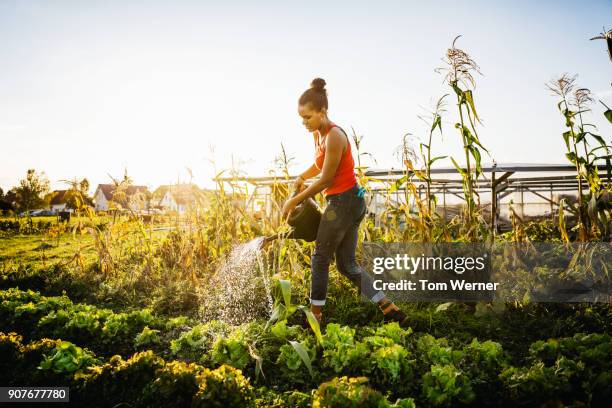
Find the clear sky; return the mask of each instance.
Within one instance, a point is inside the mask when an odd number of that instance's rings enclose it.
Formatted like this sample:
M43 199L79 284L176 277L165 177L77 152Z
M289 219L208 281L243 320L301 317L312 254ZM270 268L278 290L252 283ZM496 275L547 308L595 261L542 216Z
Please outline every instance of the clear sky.
M210 146L215 146L214 158L219 169L230 167L233 157L249 175L266 175L282 143L295 159L293 172L301 171L312 163L313 143L297 114L297 99L316 75L328 81L331 119L346 129L351 127L364 136L363 148L377 159L377 167L398 167L394 152L406 131L423 137L425 128L417 116L437 97L448 91L435 69L456 35L463 35L457 44L479 63L483 76L476 78L475 102L484 124L479 134L497 162L564 163L563 121L544 83L564 72L578 75L579 86L590 88L599 98L612 107L612 66L603 41L588 41L605 27L612 28L612 1L276 1L60 1L0 0L0 187L7 191L31 168L45 171L55 189L64 186L59 180L87 177L93 185L110 182L109 174L121 178L125 166L135 183L153 186L188 180L187 166L192 169L197 184L206 185L213 174ZM436 139L435 154L461 156L459 137L454 128L455 114L451 104L444 120L445 140ZM589 120L608 141L612 135L612 127L602 119L603 106L597 103Z

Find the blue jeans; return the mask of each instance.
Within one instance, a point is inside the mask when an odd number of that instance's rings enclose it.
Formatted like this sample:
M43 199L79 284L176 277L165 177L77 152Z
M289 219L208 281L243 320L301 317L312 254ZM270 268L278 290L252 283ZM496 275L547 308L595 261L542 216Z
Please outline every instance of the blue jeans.
M340 273L345 276L363 292L362 294L373 302L377 302L384 298L384 293L373 289L372 278L357 264L355 255L358 238L358 232L359 226L366 213L366 207L364 197L358 196L359 186L357 185L343 193L326 196L327 205L321 219L317 235L315 250L311 260L312 271L311 292L310 298L312 305L321 306L325 304L329 275L329 266L333 255L335 254L337 267Z

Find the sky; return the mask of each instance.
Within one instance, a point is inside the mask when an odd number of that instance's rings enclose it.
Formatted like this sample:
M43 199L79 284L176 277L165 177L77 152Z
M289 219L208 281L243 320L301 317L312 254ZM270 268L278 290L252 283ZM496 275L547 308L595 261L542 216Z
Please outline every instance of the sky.
M93 187L123 176L125 168L135 184L155 186L190 181L209 187L215 173L233 166L252 176L268 175L283 144L292 160L291 172L297 174L313 163L313 142L297 113L297 100L314 77L327 80L330 119L350 132L351 127L363 137L362 150L372 154L376 163L364 156L365 164L378 168L400 167L395 152L405 133L411 133L415 146L426 137L426 127L419 118L438 97L452 91L434 69L443 65L443 56L457 34L462 36L456 43L478 63L483 75L476 75L475 102L483 123L478 129L481 141L497 163L565 163L563 139L564 121L545 83L565 72L576 75L578 86L588 88L602 101L612 107L612 67L604 41L588 41L612 24L612 2L608 1L316 1L62 1L0 0L0 187L6 191L16 185L30 167L46 173L53 189L66 188L62 180L87 177ZM462 157L459 135L453 125L457 119L457 104L449 103L443 121L444 136L434 138L434 154ZM610 142L612 126L603 119L603 106L597 102L586 118Z

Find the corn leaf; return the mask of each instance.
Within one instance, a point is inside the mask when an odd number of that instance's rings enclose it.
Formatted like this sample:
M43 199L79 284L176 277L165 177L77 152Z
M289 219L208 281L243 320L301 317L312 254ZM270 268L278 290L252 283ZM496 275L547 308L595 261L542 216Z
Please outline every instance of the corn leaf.
M595 134L594 134L590 132L586 132L590 135L597 140L599 144L603 147L607 147L607 145L605 141L602 136Z
M478 138L474 135L472 133L465 125L463 128L463 133L466 138L470 144L475 144L488 153L488 151L480 142Z
M561 106L564 102L565 101L561 101L557 104L558 110L562 113L564 113L564 108L563 110Z
M599 210L598 213L598 218L600 229L605 232L607 229L608 222L608 218L606 213L605 210Z
M445 311L446 310L455 303L451 302L447 302L441 304L436 307L435 312Z
M588 215L591 220L598 220L597 213L597 202L596 195L592 194L591 198L588 203L587 207L587 211Z
M469 147L470 151L475 160L476 175L478 176L482 173L481 162L481 156L479 151L476 147L472 146Z
M419 148L421 155L423 155L424 157L425 154L423 150L424 147L428 149L429 149L429 146L423 143L420 143Z
M559 217L558 222L559 228L562 238L564 242L569 243L569 238L565 225L564 207L565 203L565 199L561 199L559 203Z
M464 100L463 91L457 85L456 81L452 82L451 81L451 86L457 95L460 99L460 100L462 104Z
M254 359L256 363L255 370L256 378L259 378L260 373L265 380L265 376L263 370L263 361L262 357L258 354L257 353L255 349L249 345L249 352L250 356Z
M440 132L442 132L441 123L441 117L440 115L436 115L431 128L431 132L433 132L436 128L437 126L440 130Z
M443 159L449 157L447 156L438 156L433 158L428 162L428 166L431 167L431 166L435 161Z
M459 165L451 156L451 160L454 165L460 174L464 177L468 176L467 175L467 171L459 166Z
M481 122L477 114L474 102L473 97L472 91L468 90L467 89L464 93L467 102L474 115L474 117L480 124Z
M296 341L289 341L289 342L306 366L312 378L314 375L312 368L311 360L305 347L300 343Z
M265 326L264 331L272 324L277 320L284 314L285 308L282 304L278 304L273 310L273 311L270 317Z
M322 342L322 336L319 323L318 321L312 312L307 308L303 306L298 307L303 311L306 316L309 323L314 333L318 343L321 344Z
M564 140L568 151L569 150L570 150L569 138L571 137L571 133L572 132L568 131L562 134Z
M291 305L291 282L288 280L279 280L279 283L281 290L285 306L289 308Z
M418 178L422 180L426 180L428 179L425 172L418 170L414 170L414 175Z
M406 176L404 176L399 179L395 181L395 183L391 186L389 191L392 193L400 189L403 185L408 179L408 177Z

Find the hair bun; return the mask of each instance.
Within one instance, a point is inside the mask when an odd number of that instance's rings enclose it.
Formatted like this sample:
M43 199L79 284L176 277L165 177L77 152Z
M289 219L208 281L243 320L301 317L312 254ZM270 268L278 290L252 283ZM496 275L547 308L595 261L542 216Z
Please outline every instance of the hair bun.
M311 88L316 90L319 91L325 91L325 87L326 83L324 79L320 78L316 78L312 80L311 84Z

